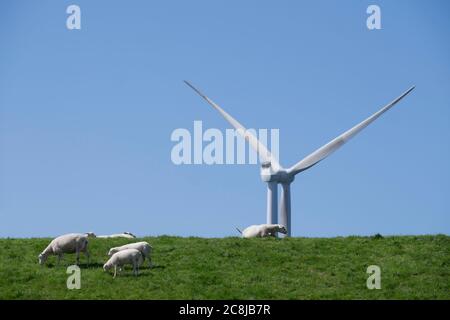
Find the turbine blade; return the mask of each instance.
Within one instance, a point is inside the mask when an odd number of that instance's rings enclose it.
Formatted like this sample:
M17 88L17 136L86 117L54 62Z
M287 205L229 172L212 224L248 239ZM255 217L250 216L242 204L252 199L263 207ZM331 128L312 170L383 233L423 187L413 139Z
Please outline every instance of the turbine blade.
M352 128L315 151L306 157L290 168L288 169L288 173L294 175L309 168L313 166L325 158L338 149L350 139L392 107L415 88L414 85L397 98L363 121Z
M254 135L247 131L245 127L241 124L229 114L220 107L186 80L184 80L185 83L204 99L215 109L236 129L237 133L243 137L258 154L263 161L270 161L273 169L277 170L280 166L277 159L272 155L265 145L260 142Z

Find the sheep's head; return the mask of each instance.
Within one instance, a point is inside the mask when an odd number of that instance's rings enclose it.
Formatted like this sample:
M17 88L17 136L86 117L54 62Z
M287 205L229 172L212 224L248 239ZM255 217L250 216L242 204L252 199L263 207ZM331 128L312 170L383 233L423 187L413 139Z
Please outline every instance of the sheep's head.
M278 232L285 234L287 234L287 230L285 226L282 225L278 225Z
M88 232L85 234L89 237L96 238L96 236L94 232Z
M107 255L111 257L111 256L117 252L117 249L115 248L111 248L108 253Z
M103 267L104 272L105 271L108 271L111 267L111 265L107 263L105 263Z
M39 264L42 265L44 264L47 258L47 256L42 253L41 254L40 253L38 257L39 261Z

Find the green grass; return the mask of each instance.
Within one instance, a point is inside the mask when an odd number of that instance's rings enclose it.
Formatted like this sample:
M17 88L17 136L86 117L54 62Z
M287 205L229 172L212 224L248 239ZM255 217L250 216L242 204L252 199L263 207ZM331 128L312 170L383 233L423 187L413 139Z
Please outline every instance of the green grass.
M170 237L166 236L143 238L154 246L153 262L154 268L143 267L138 278L133 277L129 267L115 279L101 268L107 258L106 253L109 248L131 242L126 239L90 239L91 265L85 266L85 257L81 257L81 290L70 290L66 289L66 267L75 261L75 255L67 255L60 266L56 266L56 257L50 257L46 266L38 266L37 256L48 244L51 239L0 239L0 299L7 299L450 299L450 237L443 235L430 236L356 237L268 239L251 239L229 238L215 239ZM381 290L367 290L366 285L367 275L366 270L369 265L378 265L381 269Z

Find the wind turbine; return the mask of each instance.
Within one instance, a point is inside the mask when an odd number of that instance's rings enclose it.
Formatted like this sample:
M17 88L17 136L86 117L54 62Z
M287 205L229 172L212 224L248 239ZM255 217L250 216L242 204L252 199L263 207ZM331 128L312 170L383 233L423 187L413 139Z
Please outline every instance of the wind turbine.
M280 223L286 227L287 231L287 236L291 236L291 200L290 185L294 180L297 174L310 168L330 155L363 129L391 108L414 89L414 85L397 98L363 121L329 142L313 152L289 168L283 168L278 161L257 138L245 129L245 127L215 103L187 81L183 81L202 97L225 118L250 145L258 154L262 160L260 174L263 181L267 183L267 213L266 220L268 224L277 224L278 189L278 184L281 184L282 189L280 209Z

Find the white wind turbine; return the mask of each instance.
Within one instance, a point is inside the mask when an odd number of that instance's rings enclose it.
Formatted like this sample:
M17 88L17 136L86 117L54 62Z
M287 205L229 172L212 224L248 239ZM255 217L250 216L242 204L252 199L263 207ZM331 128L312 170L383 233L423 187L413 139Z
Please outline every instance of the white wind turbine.
M281 184L282 188L280 211L280 223L286 227L287 231L287 236L291 236L291 205L290 184L294 181L295 175L310 168L325 158L338 149L350 139L388 110L414 89L414 85L397 98L363 121L313 152L291 167L286 169L281 166L278 161L257 138L245 129L239 122L226 112L219 106L188 82L183 81L201 96L225 118L250 145L258 154L262 161L260 174L263 181L267 183L268 187L267 192L267 216L266 220L268 224L277 223L278 189L278 184Z

